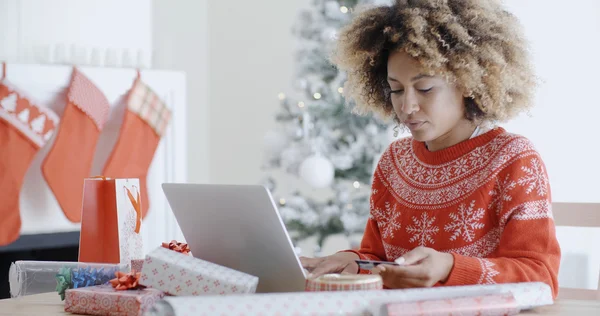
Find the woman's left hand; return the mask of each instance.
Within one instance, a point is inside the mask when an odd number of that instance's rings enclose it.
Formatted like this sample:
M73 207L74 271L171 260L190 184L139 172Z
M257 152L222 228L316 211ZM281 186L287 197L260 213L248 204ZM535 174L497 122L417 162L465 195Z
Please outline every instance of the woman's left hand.
M378 274L382 277L384 285L390 289L401 288L430 287L439 282L446 282L454 264L454 257L448 253L442 253L430 248L422 247L417 247L396 260L399 266L385 265L379 265L372 270L373 273Z

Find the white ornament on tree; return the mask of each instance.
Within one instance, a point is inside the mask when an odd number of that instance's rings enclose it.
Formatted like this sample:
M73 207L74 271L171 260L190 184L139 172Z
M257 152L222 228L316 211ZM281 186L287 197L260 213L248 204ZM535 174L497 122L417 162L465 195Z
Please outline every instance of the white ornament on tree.
M326 158L321 155L316 154L309 157L302 162L299 169L299 174L301 178L313 187L318 188L322 188L327 187L331 185L334 179L335 170L333 164Z

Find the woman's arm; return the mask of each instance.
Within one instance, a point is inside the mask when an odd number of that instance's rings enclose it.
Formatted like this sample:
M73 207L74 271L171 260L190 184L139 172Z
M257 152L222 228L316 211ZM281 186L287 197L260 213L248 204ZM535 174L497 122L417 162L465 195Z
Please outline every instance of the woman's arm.
M352 252L359 256L361 260L367 260L386 261L385 249L384 249L381 236L377 222L380 215L376 210L375 205L386 193L387 189L383 184L379 178L379 168L376 169L373 179L370 201L370 216L369 216L359 250L347 250L344 252ZM369 270L360 269L358 273L365 274L371 274Z
M551 210L551 193L545 166L537 153L520 158L500 174L501 179L506 179L501 199L498 217L500 226L504 228L498 247L490 258L482 258L470 257L453 253L454 259L454 266L445 285L462 285L525 282L538 281L546 283L551 286L555 298L558 293L558 282L557 278L561 255L561 251L556 237L555 228Z

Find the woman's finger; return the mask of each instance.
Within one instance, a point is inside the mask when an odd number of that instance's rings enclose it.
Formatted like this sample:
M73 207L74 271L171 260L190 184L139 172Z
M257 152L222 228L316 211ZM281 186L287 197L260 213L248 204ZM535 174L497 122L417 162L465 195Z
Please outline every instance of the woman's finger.
M424 280L413 278L402 278L388 272L390 271L386 271L379 274L382 278L383 283L387 288L398 289L403 288L407 288L422 287L425 282Z
M346 265L341 272L341 274L357 274L359 270L359 268L357 264L355 263L351 263L347 265Z
M301 263L302 267L310 271L317 267L324 259L320 258L314 258L300 257L299 259Z
M420 264L415 265L405 266L398 266L384 265L378 266L380 270L384 273L395 276L395 277L399 278L428 279L429 273L427 266Z
M411 265L416 264L421 261L428 257L430 253L427 248L423 247L417 247L395 260L395 262L401 265Z
M400 266L380 265L373 269L372 268L372 273L379 274L382 278L384 285L390 288L405 288L422 287L427 286L430 279L428 270L426 265L418 264L419 265L407 266Z
M341 272L342 269L340 268L338 264L334 262L329 260L325 260L312 270L308 276L309 280L310 279L316 278L329 273L336 273Z
M426 281L420 279L416 279L404 278L405 279L392 280L385 282L384 280L384 285L389 288L398 289L414 288L418 288L425 287L426 285Z

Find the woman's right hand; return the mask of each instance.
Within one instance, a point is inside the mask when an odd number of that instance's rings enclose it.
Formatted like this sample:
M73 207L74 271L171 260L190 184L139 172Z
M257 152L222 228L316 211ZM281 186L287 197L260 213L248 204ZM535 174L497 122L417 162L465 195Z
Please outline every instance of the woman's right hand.
M322 275L331 273L352 274L357 274L359 269L358 264L354 261L360 259L355 253L349 252L340 252L332 255L320 258L314 258L300 257L301 263L304 269L309 271L308 279L316 278Z

